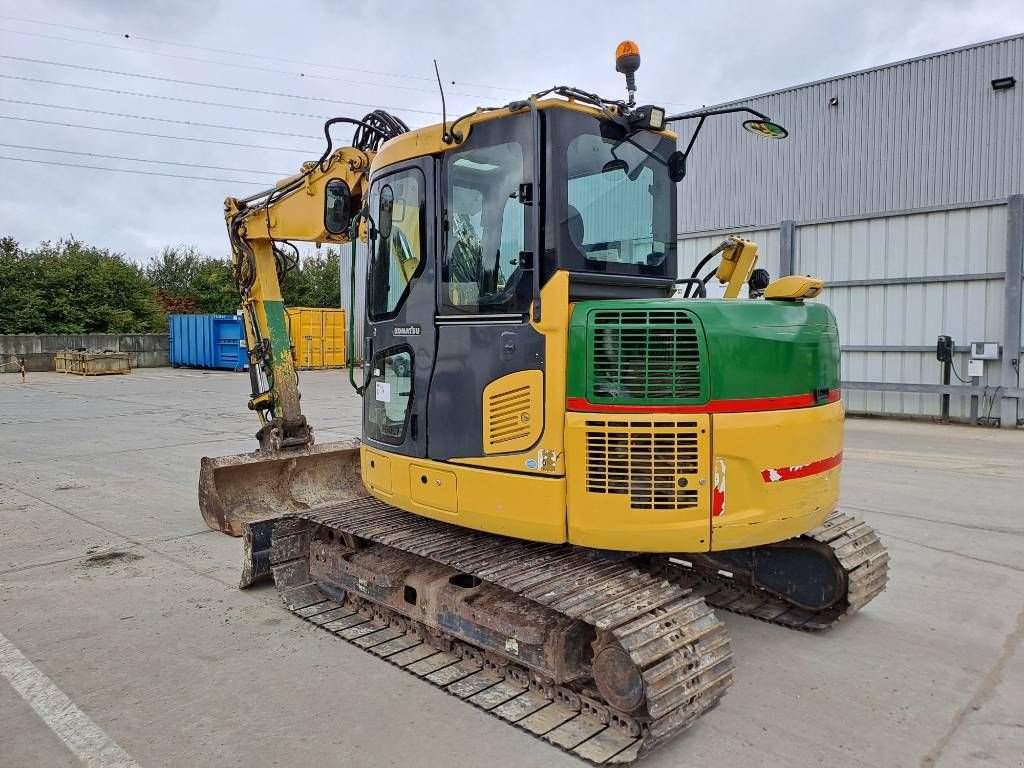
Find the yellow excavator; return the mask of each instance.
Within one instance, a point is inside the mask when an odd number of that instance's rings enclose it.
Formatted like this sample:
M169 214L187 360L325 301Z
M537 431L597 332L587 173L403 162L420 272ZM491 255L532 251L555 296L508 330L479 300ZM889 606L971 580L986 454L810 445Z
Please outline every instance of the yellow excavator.
M757 245L732 236L678 280L676 194L700 129L711 118L747 112L743 127L760 137L785 138L786 130L752 108L713 109L669 117L660 106L635 104L639 49L627 40L616 52L616 69L626 76L628 99L615 101L572 87L558 87L414 131L385 111L326 123L324 155L260 195L226 201L226 219L245 322L252 389L249 406L261 420L256 453L202 460L198 501L209 526L244 538L242 586L271 575L286 606L300 617L596 765L631 762L668 741L717 705L732 681L733 661L727 632L714 607L798 629L821 631L860 609L886 586L888 554L871 527L837 511L843 438L838 329L829 308L812 301L823 282L803 276L770 277L756 266ZM299 257L293 242L350 245L353 299L359 240L366 244L364 334L349 341L349 378L362 400L362 435L351 442L316 444L302 409L280 286ZM330 129L340 123L355 127L351 145L334 150ZM681 150L669 121L690 132ZM723 298L707 296L713 280L724 287Z

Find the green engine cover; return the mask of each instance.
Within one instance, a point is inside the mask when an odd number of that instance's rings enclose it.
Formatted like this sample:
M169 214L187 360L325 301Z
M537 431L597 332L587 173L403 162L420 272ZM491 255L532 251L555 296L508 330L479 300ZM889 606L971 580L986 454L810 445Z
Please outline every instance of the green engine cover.
M574 305L569 334L567 396L597 405L702 405L714 401L814 395L814 402L827 401L829 391L840 387L838 327L830 310L822 304L787 301L705 300L626 300L581 302Z

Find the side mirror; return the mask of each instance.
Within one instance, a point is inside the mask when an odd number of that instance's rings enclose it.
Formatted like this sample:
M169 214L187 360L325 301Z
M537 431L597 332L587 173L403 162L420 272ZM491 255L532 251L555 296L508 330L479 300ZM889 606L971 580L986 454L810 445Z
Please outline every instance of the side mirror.
M677 183L681 181L686 176L686 154L680 150L676 150L668 157L668 173L672 182Z
M379 232L384 239L388 239L391 234L393 226L394 192L390 185L385 185L380 193L378 219L377 224Z
M776 123L766 120L747 120L742 123L742 127L747 131L765 138L776 139L785 139L788 135L788 131L782 126Z
M341 235L347 232L351 222L351 193L349 187L343 179L330 179L325 186L325 197L324 226L327 232L334 235Z

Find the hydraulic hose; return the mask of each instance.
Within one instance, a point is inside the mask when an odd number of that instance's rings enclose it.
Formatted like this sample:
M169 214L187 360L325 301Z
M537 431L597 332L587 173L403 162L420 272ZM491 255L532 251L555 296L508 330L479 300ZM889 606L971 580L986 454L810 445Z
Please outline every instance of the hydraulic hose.
M354 217L350 226L350 238L352 247L350 269L350 299L348 317L348 335L347 352L349 381L353 389L361 396L364 388L362 385L357 385L354 376L354 363L355 359L354 346L354 330L356 267L357 247L359 223L363 217L363 211L359 211Z

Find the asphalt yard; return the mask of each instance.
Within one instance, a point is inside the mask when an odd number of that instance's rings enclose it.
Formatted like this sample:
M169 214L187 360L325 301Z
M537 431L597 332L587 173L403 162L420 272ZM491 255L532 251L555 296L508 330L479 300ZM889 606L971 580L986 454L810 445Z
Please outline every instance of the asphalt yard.
M240 542L206 528L198 512L196 490L200 457L252 451L255 417L244 408L249 384L246 375L177 369L154 369L95 379L32 373L25 385L11 374L0 379L0 766L470 766L577 766L583 763L287 613L270 584L239 591ZM891 579L888 590L856 617L823 634L800 633L723 612L736 656L735 682L720 707L642 765L730 768L828 766L832 768L1020 767L1024 762L1024 432L877 420L848 420L841 507L875 526L891 551ZM358 434L358 404L341 370L302 374L303 404L320 442Z

